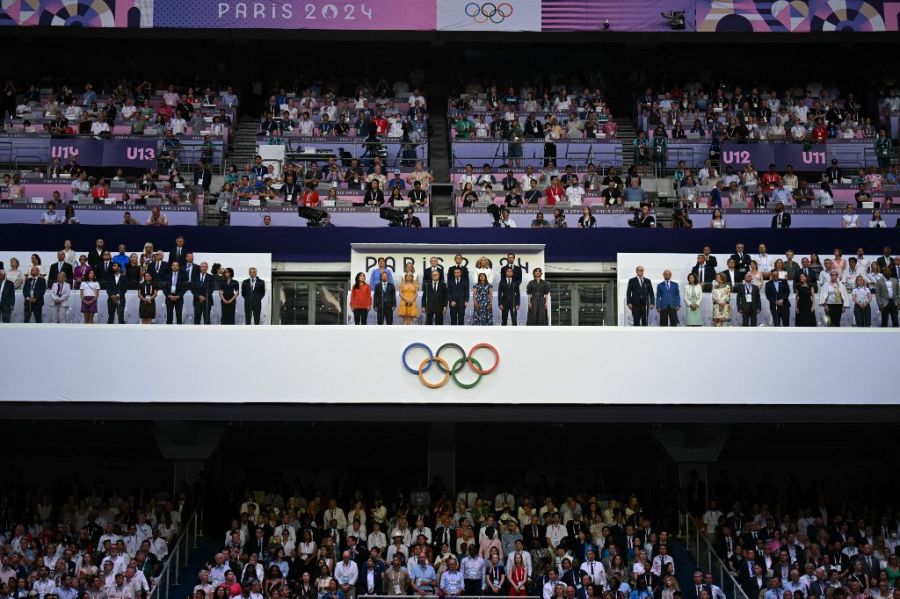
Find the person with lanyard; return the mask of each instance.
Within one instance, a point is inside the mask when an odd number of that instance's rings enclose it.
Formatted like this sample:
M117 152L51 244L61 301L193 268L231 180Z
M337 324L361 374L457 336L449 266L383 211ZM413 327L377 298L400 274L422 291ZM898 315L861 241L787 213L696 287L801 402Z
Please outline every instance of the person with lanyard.
M465 580L463 575L459 570L459 565L455 557L452 557L447 561L448 569L441 577L440 582L440 595L443 597L455 597L463 595L465 588Z
M432 565L428 563L427 557L424 553L419 555L418 562L411 567L409 572L411 584L415 593L421 595L434 595L434 587L436 580L436 574Z
M466 595L472 595L476 596L481 594L483 588L483 584L486 567L485 561L478 554L478 548L477 543L472 542L468 547L468 551L469 555L463 558L462 563L462 574L464 590Z
M854 306L854 314L855 322L857 327L871 327L871 302L873 298L872 292L867 285L864 277L860 275L855 278L856 287L852 290L851 295Z

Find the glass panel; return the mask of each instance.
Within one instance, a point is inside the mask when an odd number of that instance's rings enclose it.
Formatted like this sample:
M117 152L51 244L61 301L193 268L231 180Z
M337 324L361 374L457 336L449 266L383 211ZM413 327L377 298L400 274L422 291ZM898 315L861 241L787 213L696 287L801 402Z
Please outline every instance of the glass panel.
M577 283L578 305L578 326L603 326L607 324L606 320L609 285L605 283Z
M339 283L317 283L315 294L315 325L337 325L346 323L346 316L345 309L348 286L347 282Z
M282 283L280 291L280 298L281 304L279 312L280 316L280 324L287 325L305 325L310 324L309 311L309 291L310 283L289 281Z
M551 326L572 326L572 283L566 282L554 282L550 281L551 295Z

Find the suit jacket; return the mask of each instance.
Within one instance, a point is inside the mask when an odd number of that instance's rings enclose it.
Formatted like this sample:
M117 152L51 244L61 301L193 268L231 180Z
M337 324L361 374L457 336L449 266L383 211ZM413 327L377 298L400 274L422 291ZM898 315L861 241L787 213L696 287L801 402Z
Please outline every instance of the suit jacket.
M459 266L461 272L460 277L465 283L466 290L469 290L472 286L469 276L469 269L465 266ZM446 281L449 287L451 281L454 277L454 269L456 268L456 264L450 266L447 270L446 275Z
M215 277L207 271L203 282L201 285L199 269L197 269L198 273L194 281L191 282L191 290L195 298L202 295L207 298L208 304L212 299L212 294L215 288Z
M506 277L502 277L499 282L498 286L497 299L498 305L514 307L518 307L520 304L520 298L521 294L520 289L520 283L513 278L511 282L508 285Z
M88 253L87 257L87 261L90 266L96 271L98 267L103 261L102 255L102 251L98 254L96 246Z
M155 282L160 282L165 280L170 274L169 264L164 261L158 262L151 262L148 268L148 270L151 274ZM159 269L157 271L157 265L159 265Z
M879 279L876 285L876 302L880 309L885 308L891 298L888 295L888 285L891 285L893 292L893 298L895 306L900 304L900 282L897 278L885 279Z
M190 269L187 268L186 264L181 264L180 272L182 273L185 278L191 285L191 286L199 280L200 268L198 264L192 262Z
M714 280L716 274L714 266L708 262L705 262L703 266L703 282L702 289L705 293L711 291ZM695 264L691 271L697 278L697 282L700 283L701 281L700 264Z
M444 540L445 527L439 526L434 530L432 538L436 556L440 551L441 546ZM455 533L452 526L445 529L449 533L446 541L452 548L455 540Z
M882 274L884 270L887 265L892 264L893 264L893 259L892 257L889 261L885 259L884 255L880 256L879 257L876 261L880 268L882 272Z
M198 170L194 172L194 186L200 186L205 191L209 191L211 183L212 173L208 168L203 170Z
M10 281L6 279L0 282L0 307L12 309L15 302L15 295L14 284Z
M41 277L34 277L26 280L22 288L23 293L23 297L34 297L36 300L35 305L42 306L44 303L44 297L46 290L46 281Z
M361 568L360 566L356 586L357 592L359 596L371 594L368 591L368 570L365 566L365 562L364 561ZM384 593L382 573L375 569L373 569L373 585L374 589L372 594L376 595L380 595Z
M532 547L533 542L536 538L540 543L541 548L546 546L546 532L545 527L539 524L535 525L536 531L535 531L530 523L529 525L524 526L522 530L523 540L526 547Z
M733 290L735 282L734 279L738 278L738 272L735 268L734 274L735 273L733 278L730 271L727 269L719 273L723 278L726 283L730 285Z
M54 262L50 267L48 277L48 281L56 283L58 278L58 275L60 271L58 262ZM66 282L71 284L73 279L73 268L71 264L63 262L62 271L66 276Z
M461 276L458 284L455 278L457 277L450 275L446 284L447 288L448 301L452 301L464 303L468 303L470 296L468 279Z
M173 247L168 256L168 263L170 264L174 261L178 261L181 266L184 266L184 262L186 255L191 252L186 245L181 248L180 257L178 256L178 247Z
M700 599L700 595L697 591L696 587L692 581L687 589L687 593L682 595L688 599ZM711 590L709 586L705 584L701 584L701 591L706 590L711 595Z
M120 273L118 283L116 283L113 274L108 278L103 285L103 287L107 292L108 296L119 295L121 300L125 299L125 294L128 289L128 282L124 273Z
M678 283L670 280L668 286L666 281L662 281L657 285L656 298L656 306L661 309L676 308L681 306L681 298Z
M735 271L740 274L737 283L743 282L743 275L750 269L752 258L746 251L742 256L735 253L729 257L735 261Z
M626 294L626 304L642 305L647 304L651 306L654 305L654 297L652 283L648 278L643 277L643 287L637 277L633 277L628 282Z
M513 279L518 283L522 283L522 268L517 265L506 265L501 268L500 274L505 276L505 269L509 267L513 268Z
M246 305L249 301L249 305L253 307L261 307L263 299L266 293L265 288L265 283L261 278L256 278L256 282L255 286L251 291L251 282L249 278L243 281L241 285L241 295L244 299Z
M186 292L189 288L189 284L186 280L183 273L179 271L176 283L173 288L172 281L172 272L168 273L166 277L160 279L159 286L164 292L166 296L171 295L177 295L183 298Z
M779 300L783 300L785 306L790 307L789 296L790 292L788 280L777 280L778 285L776 290L776 281L769 280L765 286L765 294L772 308L775 308L775 302Z
M739 312L758 312L761 308L761 302L759 289L755 284L750 284L752 301L748 305L745 296L746 294L744 282L734 286L732 291L737 297L737 308Z
M424 286L426 282L431 282L432 278L431 279L432 268L428 266L424 271L422 282L423 286ZM435 268L440 274L440 279L444 279L444 270L443 266L439 265Z
M110 260L108 264L104 261L101 260L95 268L96 275L99 283L100 282L102 286L112 275L112 267L114 263Z
M717 257L711 254L706 257L706 264L712 265L713 269L717 269L718 267Z
M63 283L61 289L58 294L59 285L58 281L49 286L48 290L50 291L51 297L51 306L56 304L55 300L60 300L60 305L65 305L68 301L71 291L71 286L67 283Z
M441 313L448 303L448 289L445 283L440 278L437 282L437 292L433 288L434 281L427 280L423 283L422 292L422 307L433 313Z
M373 307L377 310L381 308L389 308L393 310L397 303L396 296L396 292L393 283L387 282L385 291L382 289L382 285L379 281L373 288L374 292L373 303Z
M785 212L781 214L782 218L781 228L784 229L790 228L791 224L791 215ZM771 228L775 229L780 228L777 226L778 220L778 214L774 214L772 218L771 223Z

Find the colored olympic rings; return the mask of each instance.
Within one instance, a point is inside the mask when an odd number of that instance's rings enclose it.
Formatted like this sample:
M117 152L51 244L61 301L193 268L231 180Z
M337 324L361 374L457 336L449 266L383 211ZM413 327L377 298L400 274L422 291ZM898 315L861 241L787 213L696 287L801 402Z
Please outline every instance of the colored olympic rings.
M476 386L481 380L483 376L493 373L499 366L500 358L499 353L495 347L488 343L478 343L471 348L468 353L458 343L445 343L438 348L437 352L433 352L429 346L419 341L408 345L403 351L401 360L404 368L409 372L416 375L419 381L426 387L430 389L442 388L451 379L460 387L464 389L470 389ZM475 355L478 350L486 350L494 354L494 362L489 368L485 368ZM409 352L416 349L422 350L428 354L417 367L410 366L408 359ZM465 382L456 377L468 363L469 368L477 377L471 382ZM442 374L441 378L434 380L429 380L425 375L431 367L435 363ZM446 350L452 350L459 354L456 360L451 363L441 356Z
M476 23L483 24L489 21L495 24L500 24L513 15L514 10L512 5L508 2L504 2L497 4L490 2L484 2L480 4L476 2L469 2L464 9L465 16L472 18Z

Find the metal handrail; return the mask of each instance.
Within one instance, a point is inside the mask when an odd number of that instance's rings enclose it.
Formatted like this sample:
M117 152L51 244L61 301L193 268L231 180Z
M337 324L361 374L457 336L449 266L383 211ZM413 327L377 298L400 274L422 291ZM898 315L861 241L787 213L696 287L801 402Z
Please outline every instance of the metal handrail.
M179 585L181 567L187 567L190 550L198 547L197 540L200 533L200 520L202 516L202 509L194 511L183 527L182 531L173 543L163 567L154 579L155 583L148 594L148 599L169 599L169 595L172 584L172 574L174 569L174 584ZM189 541L193 533L193 544ZM183 556L183 565L181 562Z
M696 525L694 516L689 513L680 513L679 520L680 536L684 539L688 550L695 554L698 569L704 572L712 573L715 581L729 599L750 599L731 572L719 556L710 542L706 533L701 531Z

